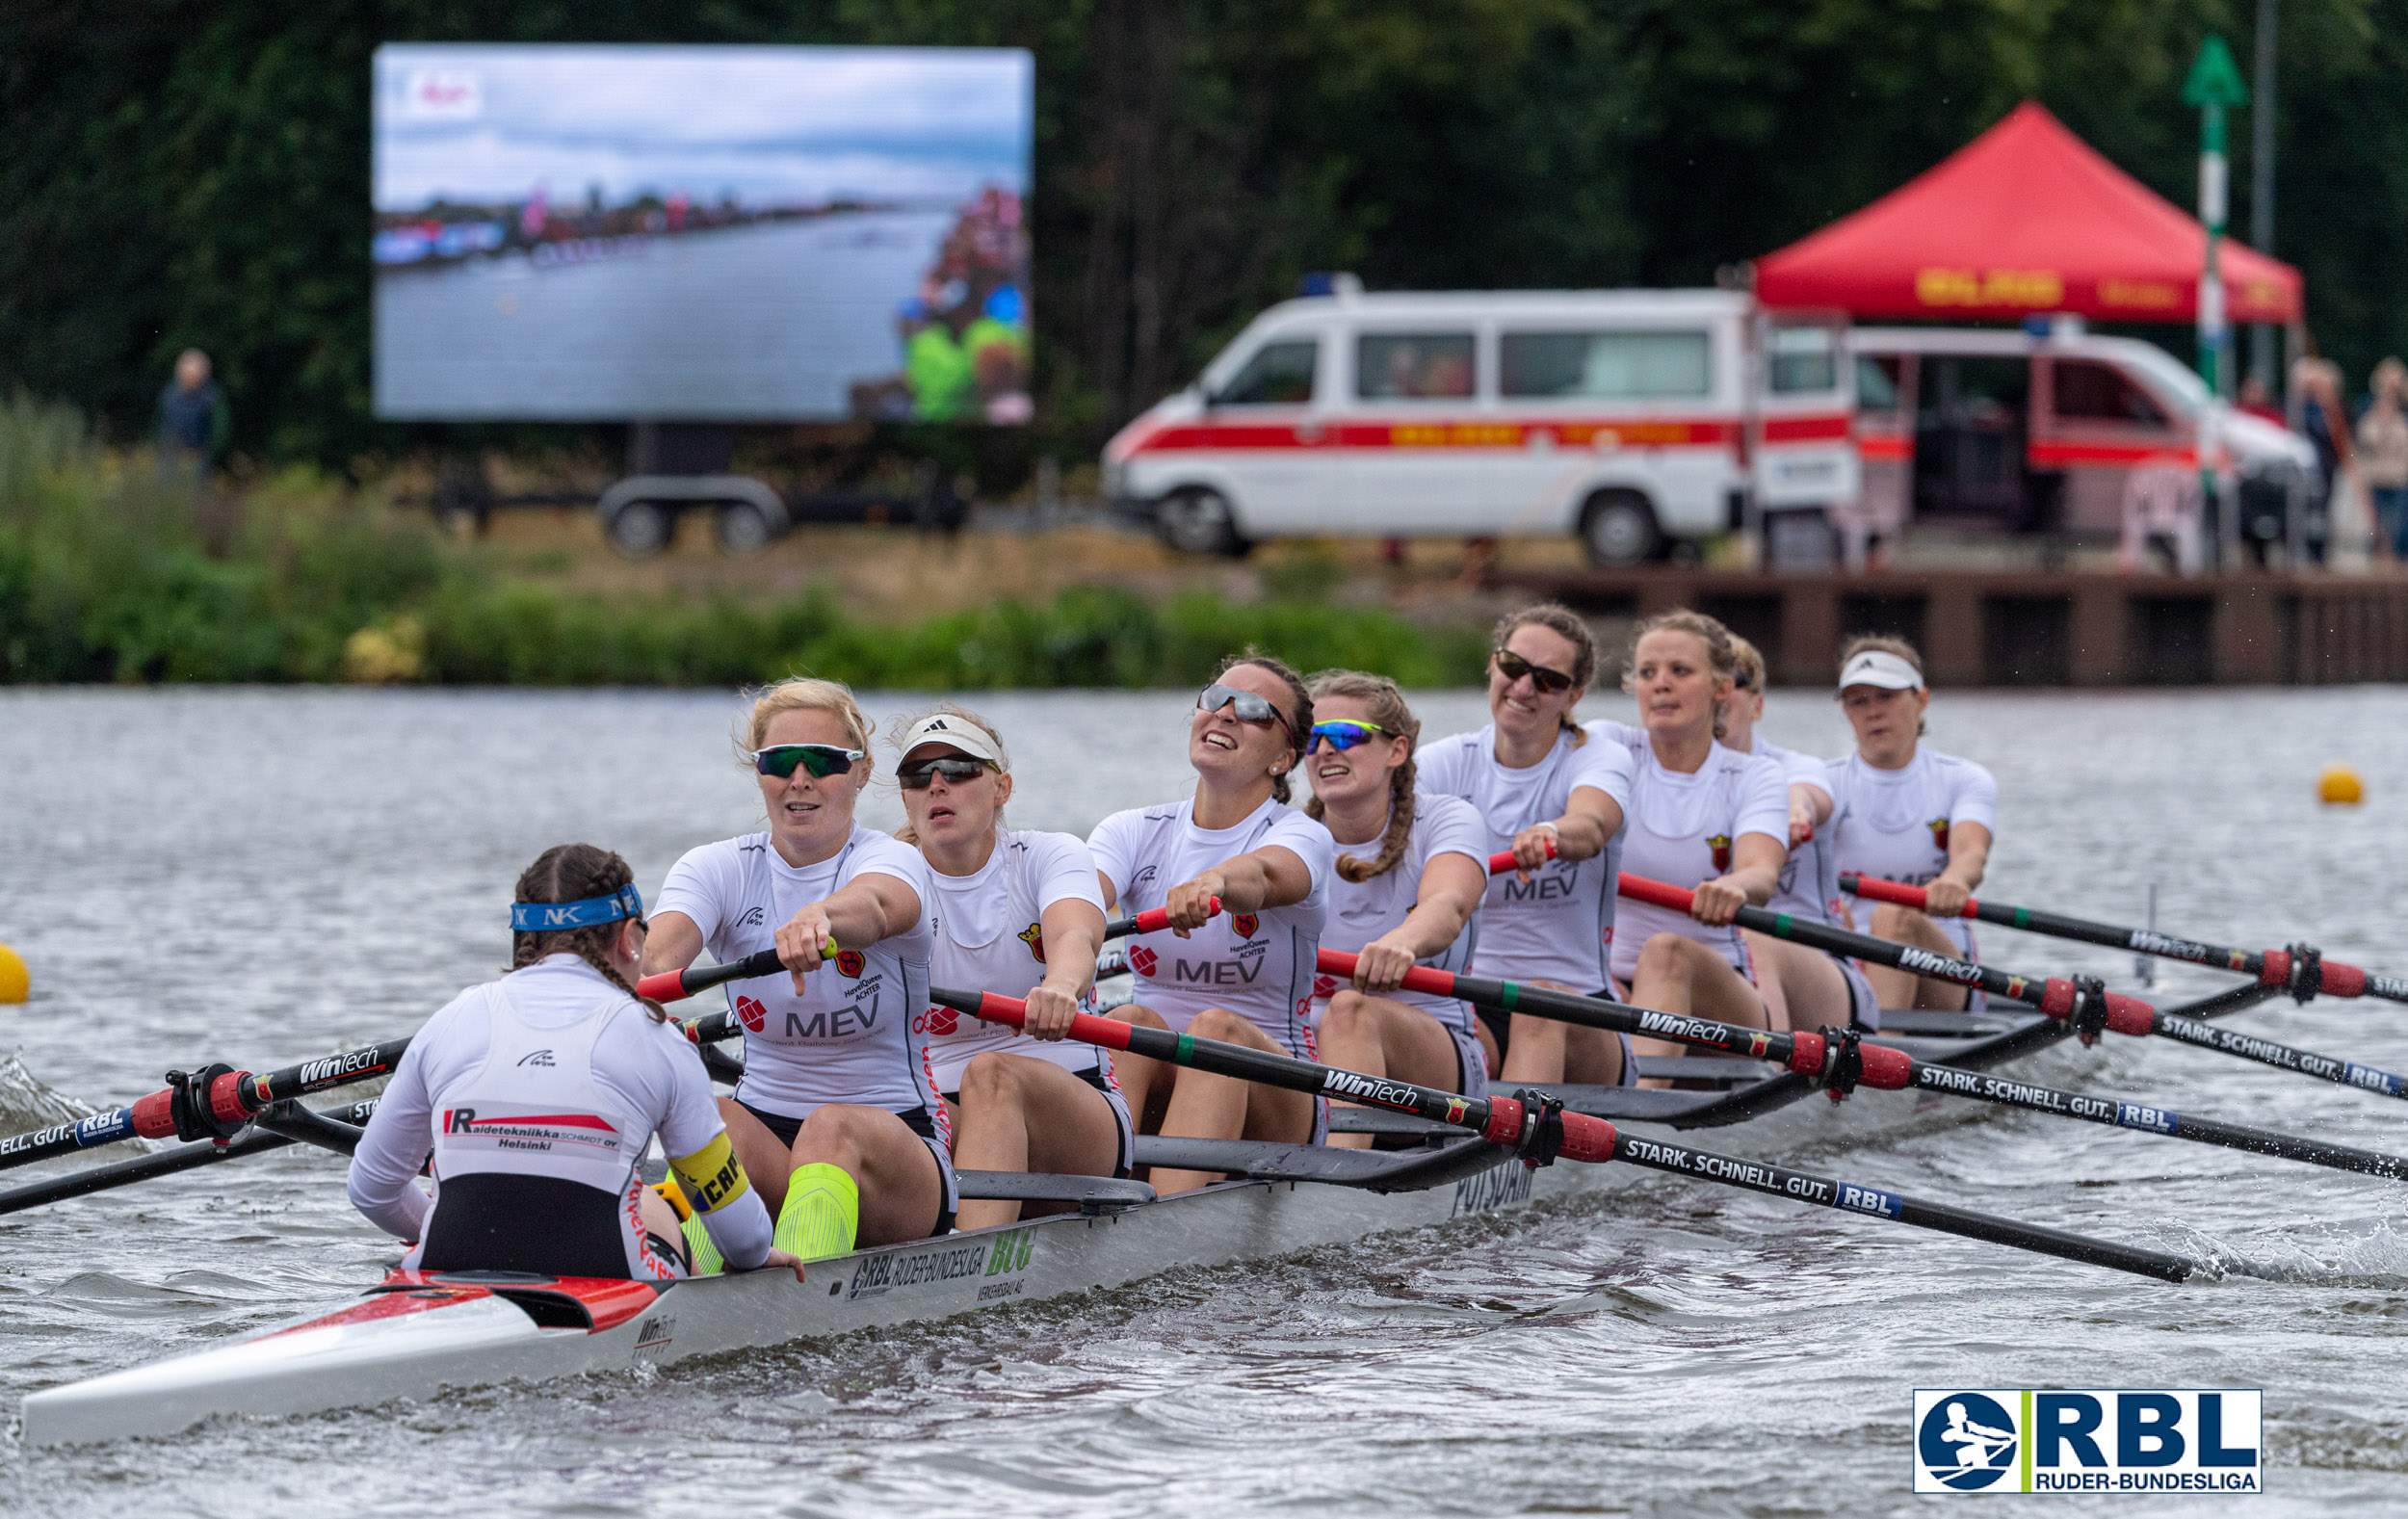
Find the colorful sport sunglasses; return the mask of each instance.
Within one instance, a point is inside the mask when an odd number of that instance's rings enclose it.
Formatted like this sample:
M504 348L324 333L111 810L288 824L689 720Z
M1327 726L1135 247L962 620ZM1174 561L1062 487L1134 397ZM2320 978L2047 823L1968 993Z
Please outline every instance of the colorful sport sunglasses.
M771 746L752 752L750 756L758 773L777 778L791 778L798 767L805 770L812 778L821 778L849 773L853 763L865 757L865 750L820 744L790 744Z
M1386 730L1375 724L1348 720L1331 720L1316 723L1310 730L1307 743L1308 753L1314 747L1314 741L1325 741L1333 751L1343 752L1369 742L1373 737L1386 734Z
M1295 737L1293 726L1277 706L1267 697L1234 689L1215 682L1203 689L1197 699L1197 711L1217 712L1225 707L1231 708L1238 720L1259 725L1268 725L1275 720L1294 742Z
M971 780L989 768L986 761L958 756L940 756L898 767L897 776L902 789L928 789L934 777L941 775L949 784L959 784Z
M1528 676L1538 691L1551 694L1560 693L1571 688L1574 680L1569 674L1549 668L1532 664L1515 653L1500 648L1492 656L1498 668L1509 682Z

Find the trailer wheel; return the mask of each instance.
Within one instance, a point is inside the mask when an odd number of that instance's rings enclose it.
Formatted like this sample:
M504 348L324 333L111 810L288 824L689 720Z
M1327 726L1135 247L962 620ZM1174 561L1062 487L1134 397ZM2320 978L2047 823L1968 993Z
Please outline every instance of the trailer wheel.
M655 502L639 500L627 504L612 516L606 526L607 536L615 549L626 558L639 560L652 557L668 544L673 531L673 519L668 511Z
M748 502L732 502L721 505L714 517L714 534L721 549L731 555L748 555L761 552L774 536L772 527L758 506Z
M1661 554L1664 541L1651 506L1643 495L1628 489L1602 490L1591 496L1583 511L1580 528L1583 546L1589 562L1601 568L1628 568L1649 562Z
M1229 502L1220 492L1205 487L1187 487L1167 493L1155 508L1155 527L1165 543L1181 552L1243 558L1253 545L1239 533Z

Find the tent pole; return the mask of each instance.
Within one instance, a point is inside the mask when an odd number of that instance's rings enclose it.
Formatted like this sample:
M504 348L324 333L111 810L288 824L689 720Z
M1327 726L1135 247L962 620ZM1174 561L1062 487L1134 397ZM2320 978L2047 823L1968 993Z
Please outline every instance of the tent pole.
M2252 115L2251 240L2256 252L2274 256L2276 61L2279 0L2259 0ZM2270 398L2279 395L2277 346L2282 336L2279 325L2264 323L2256 325L2253 336L2251 374Z

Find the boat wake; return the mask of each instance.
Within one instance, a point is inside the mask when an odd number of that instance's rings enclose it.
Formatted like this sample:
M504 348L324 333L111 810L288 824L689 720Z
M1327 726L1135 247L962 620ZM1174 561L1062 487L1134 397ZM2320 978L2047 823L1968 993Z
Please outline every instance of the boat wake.
M17 1054L12 1054L0 1061L0 1132L14 1133L72 1122L92 1114L99 1110L43 1083L25 1066Z

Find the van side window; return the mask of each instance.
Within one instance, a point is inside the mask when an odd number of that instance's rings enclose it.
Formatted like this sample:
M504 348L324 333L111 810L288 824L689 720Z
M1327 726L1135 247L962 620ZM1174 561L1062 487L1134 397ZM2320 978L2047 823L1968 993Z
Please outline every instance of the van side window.
M1465 399L1474 396L1474 337L1470 332L1363 334L1358 338L1355 372L1356 396L1365 399Z
M1706 396L1711 388L1709 334L1703 330L1507 332L1501 339L1501 394L1507 397L1625 399Z
M1900 364L1898 357L1888 355L1859 355L1855 362L1859 410L1871 411L1896 411L1900 406L1898 382Z
M2059 360L2054 364L2054 411L2059 418L2134 423L2157 427L2167 426L2167 419L2161 408L2131 380L2112 366L2101 362Z
M1257 351L1233 379L1212 396L1215 405L1298 405L1310 402L1313 397L1318 343L1313 339L1271 342Z
M1837 386L1839 375L1839 334L1832 327L1819 326L1774 327L1767 335L1768 387L1776 394L1833 390Z

